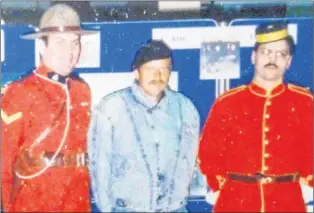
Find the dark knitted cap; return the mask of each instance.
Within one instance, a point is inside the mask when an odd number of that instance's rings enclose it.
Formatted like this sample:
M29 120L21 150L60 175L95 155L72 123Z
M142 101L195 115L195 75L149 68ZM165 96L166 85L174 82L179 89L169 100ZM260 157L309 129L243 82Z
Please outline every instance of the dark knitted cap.
M146 44L141 47L140 47L135 56L135 58L132 65L132 69L134 70L139 68L144 64L151 61L156 60L168 58L171 58L171 50L163 41L159 40L151 40L146 43Z

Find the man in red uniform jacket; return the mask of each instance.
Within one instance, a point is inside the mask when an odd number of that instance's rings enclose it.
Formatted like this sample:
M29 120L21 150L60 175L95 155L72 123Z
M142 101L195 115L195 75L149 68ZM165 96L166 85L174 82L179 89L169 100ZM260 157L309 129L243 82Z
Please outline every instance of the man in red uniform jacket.
M210 188L219 195L213 210L217 212L306 212L305 206L300 187L300 181L313 187L313 138L312 134L313 128L313 95L306 89L290 84L283 84L283 78L285 71L289 68L294 50L294 40L288 33L287 24L283 22L264 23L256 28L256 44L251 59L255 67L255 73L253 81L248 85L244 85L227 91L216 100L205 123L201 138L199 153L200 168L205 175Z
M81 80L70 75L78 61L81 49L80 38L82 34L95 33L95 31L85 31L80 28L80 21L77 12L69 6L62 4L57 4L47 10L41 18L39 31L22 37L26 39L42 39L44 46L41 65L26 77L8 85L1 98L1 117L2 121L1 136L1 170L2 200L5 212L71 212L75 211L86 212L90 211L89 192L89 175L87 167L86 140L87 131L90 119L90 110L91 96L89 86Z

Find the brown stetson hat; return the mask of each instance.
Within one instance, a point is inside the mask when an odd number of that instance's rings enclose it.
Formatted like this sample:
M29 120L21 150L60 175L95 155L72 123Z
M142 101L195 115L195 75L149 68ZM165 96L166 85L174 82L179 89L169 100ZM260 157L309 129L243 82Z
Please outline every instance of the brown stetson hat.
M42 16L40 20L39 29L34 32L27 34L21 36L22 39L34 39L43 37L53 33L64 32L71 32L82 35L98 33L96 32L100 32L96 30L85 30L81 28L80 23L80 19L78 13L71 7L65 4L55 4L46 10Z

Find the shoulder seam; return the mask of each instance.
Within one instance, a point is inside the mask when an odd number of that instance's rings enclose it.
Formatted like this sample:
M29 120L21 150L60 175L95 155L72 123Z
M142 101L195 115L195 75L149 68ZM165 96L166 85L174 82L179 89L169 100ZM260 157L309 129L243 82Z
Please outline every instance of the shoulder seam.
M6 92L7 88L7 86L1 86L1 95L2 95Z
M11 82L2 86L1 87L1 95L4 95L7 91L11 91L12 87L14 89L16 89L17 86L23 86L20 81L15 81Z
M231 89L220 95L220 97L218 97L219 102L220 101L226 97L227 97L231 95L235 94L243 90L247 87L246 85L242 85Z
M292 91L298 93L309 97L313 99L313 95L305 88L295 85L291 84L288 84L288 88Z

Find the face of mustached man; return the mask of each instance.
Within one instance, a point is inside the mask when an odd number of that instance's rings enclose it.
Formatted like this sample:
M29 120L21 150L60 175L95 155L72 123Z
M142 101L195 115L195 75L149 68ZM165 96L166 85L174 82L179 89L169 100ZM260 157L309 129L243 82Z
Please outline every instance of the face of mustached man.
M286 40L281 40L277 41L263 44L260 45L256 51L253 51L251 59L253 64L255 65L255 77L265 81L277 81L282 80L285 72L289 67L291 63L292 55L291 57L289 46Z
M155 60L148 62L144 64L135 72L135 76L138 81L140 86L146 94L152 97L159 98L162 93L167 86L169 81L172 66L170 57L165 59Z

